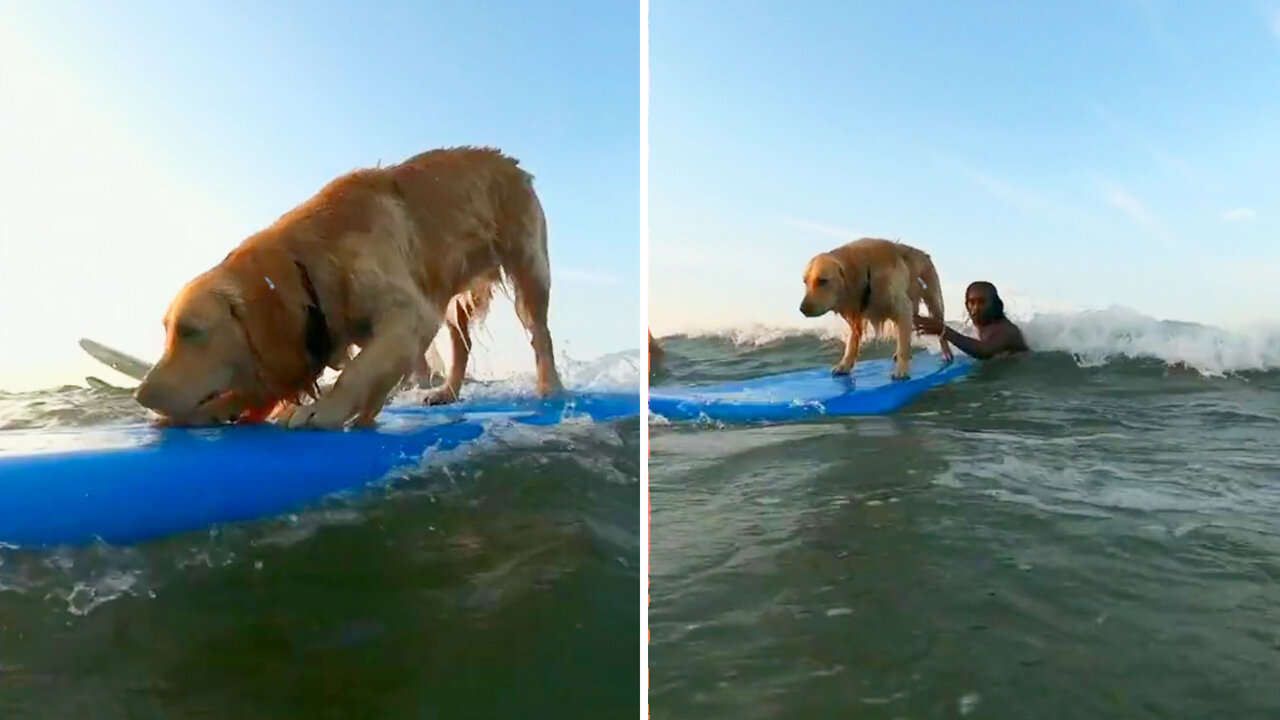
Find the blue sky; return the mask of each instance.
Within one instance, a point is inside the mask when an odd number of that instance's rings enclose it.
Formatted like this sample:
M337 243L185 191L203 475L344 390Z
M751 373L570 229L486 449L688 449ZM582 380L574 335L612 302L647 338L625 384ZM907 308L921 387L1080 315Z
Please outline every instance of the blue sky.
M639 7L633 3L590 0L437 2L338 3L10 2L0 0L0 170L0 337L0 390L78 381L84 372L120 379L82 356L74 341L83 335L152 359L162 350L162 311L183 282L220 260L234 245L348 169L398 161L427 148L468 143L500 146L533 172L548 214L553 274L551 324L558 352L582 361L637 346L640 333L639 208ZM532 352L505 299L479 342L479 369L533 371Z
M650 322L656 333L754 324L813 326L798 313L802 269L810 256L864 234L899 239L930 251L939 267L950 318L960 317L964 285L978 277L995 282L1021 312L1124 306L1156 317L1232 325L1280 319L1280 15L1280 4L1116 0L1112 2L876 2L864 1L652 0L650 8Z

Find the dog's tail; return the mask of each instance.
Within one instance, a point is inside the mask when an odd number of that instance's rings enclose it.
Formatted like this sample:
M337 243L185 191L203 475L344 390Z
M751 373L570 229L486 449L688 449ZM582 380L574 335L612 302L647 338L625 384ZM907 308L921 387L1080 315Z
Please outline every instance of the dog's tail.
M432 342L428 347L422 362L415 366L412 379L417 382L420 387L429 387L434 381L444 379L447 375L447 368L435 342Z
M459 320L466 319L469 338L477 326L482 324L488 314L497 287L502 284L502 277L494 275L478 277L462 292L452 297L446 309L445 323L458 327ZM429 387L433 382L447 378L448 368L436 342L432 342L428 347L424 356L415 365L412 378L419 388Z
M464 317L472 328L483 323L489 312L496 289L505 282L501 274L485 275L474 279L466 289L452 298L447 313L447 321L455 324Z
M896 243L899 257L904 261L913 275L918 275L923 268L932 265L932 258L927 252L903 243Z
M899 256L905 264L909 272L912 284L921 284L927 292L931 291L937 293L941 292L940 283L936 269L931 256L923 250L899 243L898 248Z

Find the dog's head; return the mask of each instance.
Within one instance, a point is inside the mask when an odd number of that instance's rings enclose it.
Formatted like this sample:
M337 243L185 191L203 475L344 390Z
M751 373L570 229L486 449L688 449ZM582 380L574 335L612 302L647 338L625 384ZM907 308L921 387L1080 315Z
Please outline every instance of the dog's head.
M293 267L267 267L253 258L229 258L190 282L178 293L165 315L166 342L163 355L134 391L137 402L178 425L202 425L232 422L247 414L260 419L282 400L313 389L317 375L306 352L306 298Z
M836 308L844 295L847 282L846 270L837 258L827 252L813 257L804 271L805 294L799 308L801 313L807 317L818 317Z

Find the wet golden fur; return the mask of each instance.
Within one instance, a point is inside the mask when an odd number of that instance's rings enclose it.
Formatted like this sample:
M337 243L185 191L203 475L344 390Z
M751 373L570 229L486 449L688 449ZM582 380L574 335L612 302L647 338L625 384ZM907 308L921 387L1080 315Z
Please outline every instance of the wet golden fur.
M878 336L886 323L892 322L896 329L897 341L893 379L903 379L909 376L911 334L914 314L922 300L928 308L931 316L942 318L943 300L936 270L928 254L905 244L877 238L862 238L811 258L804 273L805 295L800 307L802 314L813 318L833 311L848 323L850 332L842 358L833 368L833 374L848 374L855 366L862 337L866 330L875 327ZM948 342L939 339L944 360L949 361L953 358Z
M447 323L454 353L447 381L428 395L428 402L450 402L458 396L470 349L469 326L485 313L496 284L508 281L514 290L517 313L531 335L541 396L561 389L547 323L550 282L545 219L529 174L498 150L465 147L427 151L394 166L357 170L340 176L270 226L245 240L217 265L186 284L165 314L166 344L163 356L135 393L142 404L180 424L203 424L264 417L279 405L277 419L287 427L336 428L355 418L359 424L371 423L397 385L406 377L430 372L423 355L443 321ZM326 366L341 371L336 383L321 396L315 384Z

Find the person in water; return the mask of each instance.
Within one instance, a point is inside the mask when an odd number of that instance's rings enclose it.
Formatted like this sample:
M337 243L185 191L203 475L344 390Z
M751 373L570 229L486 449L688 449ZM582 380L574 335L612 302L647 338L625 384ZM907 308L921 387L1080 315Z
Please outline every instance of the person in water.
M965 303L967 311L980 336L976 340L947 326L942 319L915 315L914 322L916 330L926 335L939 335L971 357L982 360L1030 351L1018 326L1005 316L1003 303L995 286L990 282L978 281L970 284L966 290Z

